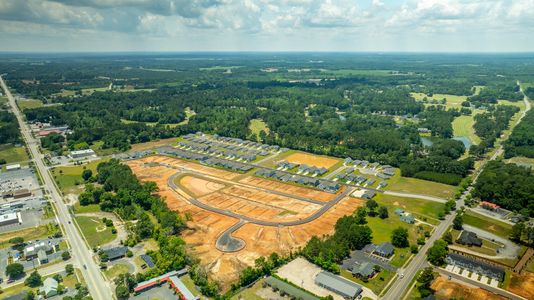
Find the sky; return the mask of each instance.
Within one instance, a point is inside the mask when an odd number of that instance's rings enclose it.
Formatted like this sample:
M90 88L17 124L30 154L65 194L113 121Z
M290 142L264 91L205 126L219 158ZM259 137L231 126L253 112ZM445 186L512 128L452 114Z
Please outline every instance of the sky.
M346 52L534 52L534 0L275 0L0 0L0 51L49 52L179 51L323 51Z

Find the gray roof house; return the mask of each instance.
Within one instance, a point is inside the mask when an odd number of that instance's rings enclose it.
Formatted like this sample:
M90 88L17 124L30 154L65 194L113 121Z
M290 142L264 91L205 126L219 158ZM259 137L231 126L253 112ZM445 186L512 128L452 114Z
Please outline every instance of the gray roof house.
M355 263L352 269L352 274L355 276L362 278L369 278L373 276L375 272L374 265L370 262L364 262L362 263Z
M378 245L374 251L373 253L380 256L385 257L390 257L394 252L394 248L392 244L388 242L384 242L379 244Z
M414 216L408 213L403 213L405 214L400 215L400 220L404 222L409 224L413 224L415 223L415 219Z
M121 258L125 256L128 250L128 247L124 246L120 246L122 247L116 247L103 250L103 252L107 254L108 260L113 260Z
M347 299L355 299L362 291L362 287L354 282L350 281L335 275L328 272L322 271L317 275L315 279L315 283L320 286L337 294L338 294Z
M458 243L464 245L481 247L482 245L482 241L476 234L476 233L465 230L460 234L460 235L457 240Z
M40 288L40 292L43 293L46 298L54 296L58 294L58 285L59 285L57 281L51 277L49 277L45 279L43 283L43 287Z

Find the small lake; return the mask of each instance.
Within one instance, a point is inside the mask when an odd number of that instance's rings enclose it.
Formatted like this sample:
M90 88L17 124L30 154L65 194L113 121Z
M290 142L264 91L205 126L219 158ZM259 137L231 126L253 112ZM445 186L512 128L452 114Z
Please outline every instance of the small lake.
M430 138L426 137L422 136L424 137L420 137L421 143L422 141L423 146L430 147L433 145L433 141Z
M468 137L464 136L458 136L456 137L451 138L453 139L462 142L467 150L472 146L472 142Z

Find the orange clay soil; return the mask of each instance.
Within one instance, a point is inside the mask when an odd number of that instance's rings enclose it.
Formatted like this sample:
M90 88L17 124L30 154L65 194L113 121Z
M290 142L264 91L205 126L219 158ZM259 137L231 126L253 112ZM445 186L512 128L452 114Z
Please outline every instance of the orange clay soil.
M220 183L215 182L192 176L187 175L180 178L178 183L189 191L195 196L202 196L219 190L225 187L225 185Z
M436 291L435 296L439 299L473 299L496 300L504 300L508 298L506 298L492 293L483 289L469 286L463 285L457 282L450 281L445 278L440 276L441 277L436 278L432 284L431 288Z
M148 166L148 162L158 162L176 166L186 166L200 173L213 176L220 175L227 179L235 178L239 174L203 166L177 159L158 156L153 156L126 162L140 179L146 181L154 181L159 189L158 193L166 202L170 209L190 216L192 220L187 223L187 228L182 235L192 253L198 257L212 279L218 282L227 290L230 284L238 279L240 273L245 267L254 265L254 260L260 256L266 256L274 252L284 255L301 247L314 235L319 236L333 233L335 222L342 216L352 214L356 208L365 205L363 200L347 196L317 219L303 225L284 227L271 227L247 223L232 234L245 241L246 245L242 250L232 253L225 253L216 249L215 244L218 237L227 229L239 220L202 209L189 203L189 195L183 191L174 191L167 184L167 179L179 170L162 166ZM262 185L262 190L254 190L254 186L246 187L233 185L201 197L201 199L211 201L210 196L214 195L213 199L228 197L233 201L237 199L244 206L238 212L258 216L268 216L272 219L287 221L291 219L303 217L305 212L312 213L319 205L306 202L294 198L268 193L268 187ZM299 196L306 196L324 201L328 198L332 199L335 195L300 187L274 182L276 187L286 193L296 191ZM268 207L269 203L273 208L260 213L260 208ZM297 189L291 190L283 189L283 185ZM273 211L282 211L278 214L273 214ZM253 204L259 208L252 208Z
M309 166L322 167L329 168L336 164L339 160L332 158L310 154L302 153L293 153L285 158L288 162L298 164L305 164Z
M534 274L529 272L524 272L521 275L513 273L512 272L509 286L507 290L513 293L521 296L527 299L534 299Z

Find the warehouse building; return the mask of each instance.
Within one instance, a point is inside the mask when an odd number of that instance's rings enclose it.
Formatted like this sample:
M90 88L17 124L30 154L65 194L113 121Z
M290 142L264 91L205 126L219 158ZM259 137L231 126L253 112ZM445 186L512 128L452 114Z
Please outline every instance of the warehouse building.
M328 290L340 295L346 299L355 299L361 294L362 290L361 286L353 282L340 277L335 275L328 272L322 271L316 276L315 281L316 284Z
M86 150L81 150L71 151L70 153L70 157L74 159L81 158L90 157L92 156L96 157L96 153L91 149L84 149Z
M1 215L0 216L0 226L5 226L13 224L22 224L22 221L21 216L19 212L9 213Z

